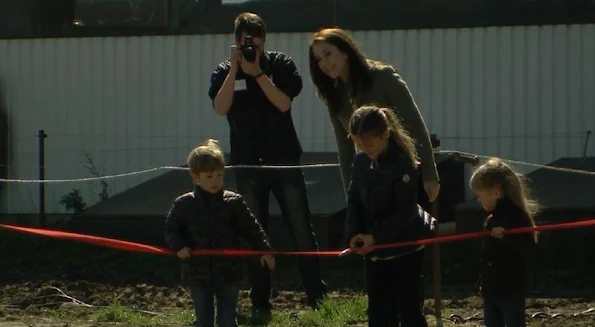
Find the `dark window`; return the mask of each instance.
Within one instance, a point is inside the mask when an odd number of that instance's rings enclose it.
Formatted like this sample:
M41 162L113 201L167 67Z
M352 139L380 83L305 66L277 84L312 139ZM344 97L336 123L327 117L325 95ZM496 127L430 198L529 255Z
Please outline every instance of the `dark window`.
M262 16L267 23L269 32L312 32L322 27L337 26L352 30L375 30L400 29L478 27L483 26L595 23L595 0L209 0L187 1L183 0L174 2L170 11L171 23L179 33L231 33L234 16L244 11L253 11Z
M75 18L74 23L82 27L97 27L101 26L110 27L123 27L127 26L142 27L162 27L166 26L168 18L167 8L168 0L76 0L76 8L74 12Z
M322 27L337 26L352 30L379 30L529 25L576 24L595 23L595 0L50 0L0 0L0 38L149 35L160 34L211 34L232 33L234 19L240 12L251 11L260 14L267 23L269 33L292 32L312 32Z

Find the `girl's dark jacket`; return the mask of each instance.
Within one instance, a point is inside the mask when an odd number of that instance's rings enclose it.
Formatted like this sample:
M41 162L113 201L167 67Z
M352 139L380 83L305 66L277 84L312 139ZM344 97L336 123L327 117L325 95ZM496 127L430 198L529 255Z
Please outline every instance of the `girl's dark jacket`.
M532 233L526 234L514 234L506 235L501 239L489 236L484 240L481 259L481 267L480 284L482 296L527 296L530 290L530 271L529 267L530 255L535 245L535 241ZM506 198L497 201L496 206L485 221L485 229L489 231L496 227L503 227L505 230L533 226L530 218L522 209Z
M348 199L346 223L346 242L358 234L371 234L374 238L376 244L385 244L418 239L429 236L429 225L424 223L424 215L420 215L418 204L419 171L410 158L396 143L391 140L386 152L379 156L375 163L363 152L356 154L353 161L351 180L348 191ZM380 249L372 251L368 255L376 257L388 257L407 254L418 248L417 246L409 246L389 249Z
M193 250L204 249L240 249L242 237L255 250L268 251L272 250L266 234L256 219L249 210L241 195L227 190L214 194L202 190L199 186L195 186L195 190L180 196L174 202L167 216L165 223L165 240L167 245L174 253L187 246ZM182 278L184 285L196 285L223 286L229 283L240 282L243 278L244 262L241 258L233 257L209 256L193 256L188 259L182 260Z

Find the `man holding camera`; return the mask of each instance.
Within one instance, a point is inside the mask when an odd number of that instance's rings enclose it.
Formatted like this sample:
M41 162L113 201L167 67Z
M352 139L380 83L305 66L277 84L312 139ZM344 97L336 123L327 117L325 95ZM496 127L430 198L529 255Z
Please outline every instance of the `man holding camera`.
M209 92L216 113L227 118L230 129L230 164L235 165L299 165L302 151L291 116L291 102L302 90L302 80L292 59L281 52L265 51L266 27L261 17L252 13L242 13L235 19L234 26L235 43L231 48L231 58L219 64L212 74ZM297 251L318 251L318 247L310 220L310 212L303 173L299 168L255 168L235 169L237 189L264 228L268 232L269 196L271 191L278 202ZM257 260L248 257L248 275L252 288L250 293L253 315L269 319L272 306L270 302L271 287L269 270L261 266ZM319 259L315 256L298 258L299 269L310 307L315 308L326 293L326 285L321 277Z

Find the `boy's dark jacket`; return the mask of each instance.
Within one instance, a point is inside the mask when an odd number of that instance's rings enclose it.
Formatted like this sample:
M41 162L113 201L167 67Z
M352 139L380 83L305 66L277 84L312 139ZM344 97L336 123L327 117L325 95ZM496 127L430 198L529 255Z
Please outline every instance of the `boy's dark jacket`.
M498 239L489 235L484 241L482 250L480 283L482 296L526 296L530 290L530 278L529 261L531 252L535 245L533 234L511 234ZM512 229L532 226L532 222L529 216L520 208L506 198L498 200L494 209L486 220L484 229L489 230L496 227L502 227L506 229Z
M266 234L249 209L240 194L225 190L213 195L203 190L196 185L194 191L182 195L175 200L167 216L165 223L165 240L167 245L172 251L176 252L185 247L195 250L200 249L241 249L241 241L243 237L253 249L266 251L272 250ZM182 280L185 285L205 285L216 286L240 281L244 278L243 271L244 261L236 257L206 256L193 256L188 259L182 260Z
M376 244L384 244L419 239L430 235L429 226L425 224L418 207L418 197L419 173L416 165L414 165L409 156L395 143L391 139L387 151L378 157L377 164L372 162L365 153L361 152L355 155L353 162L351 182L348 190L348 200L346 224L346 242L359 233L373 235ZM385 257L406 254L417 248L412 246L395 248L374 250L368 254L372 256Z

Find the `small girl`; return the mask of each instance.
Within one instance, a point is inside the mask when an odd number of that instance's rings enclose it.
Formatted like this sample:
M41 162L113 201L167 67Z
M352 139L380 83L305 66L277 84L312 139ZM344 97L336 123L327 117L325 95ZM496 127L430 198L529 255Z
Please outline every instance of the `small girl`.
M479 281L479 289L484 301L484 322L487 327L526 327L525 316L525 298L529 293L530 279L529 262L531 250L537 242L537 233L505 235L506 229L529 227L535 226L533 217L538 212L538 204L529 198L528 191L523 179L501 160L493 158L478 168L473 174L470 180L470 187L477 196L482 206L489 214L484 224L485 229L491 231L491 237L484 240L481 264L481 273Z
M346 236L350 247L354 252L365 256L367 292L368 296L368 322L370 327L391 327L400 325L411 327L426 327L427 323L422 312L420 292L423 257L423 246L416 246L371 250L366 248L375 244L385 244L422 238L426 226L418 210L418 159L413 141L400 123L392 110L373 106L359 107L352 115L349 124L350 137L361 151L354 156L351 180L348 190L348 199L346 229Z

